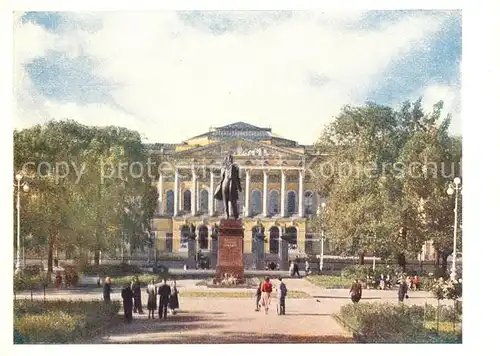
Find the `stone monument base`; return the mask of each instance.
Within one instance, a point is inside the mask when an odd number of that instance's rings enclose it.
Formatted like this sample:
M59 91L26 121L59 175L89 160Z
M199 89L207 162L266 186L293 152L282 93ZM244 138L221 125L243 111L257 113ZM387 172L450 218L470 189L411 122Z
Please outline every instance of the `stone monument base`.
M221 282L227 274L228 277L232 276L237 279L238 283L244 283L244 262L243 249L244 229L241 220L230 220L224 219L220 221L218 233L218 247L216 273L216 281Z

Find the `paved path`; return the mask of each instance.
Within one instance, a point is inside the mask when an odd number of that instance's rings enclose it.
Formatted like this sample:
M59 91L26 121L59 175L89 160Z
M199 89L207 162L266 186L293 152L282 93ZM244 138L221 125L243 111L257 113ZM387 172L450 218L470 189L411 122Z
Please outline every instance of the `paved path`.
M94 339L91 343L254 343L317 342L327 343L338 342L352 342L351 335L347 334L333 319L330 312L318 303L314 303L309 299L288 299L287 304L287 315L278 316L275 309L276 305L273 300L269 313L254 311L255 303L253 299L241 298L228 299L216 298L183 298L181 302L181 311L175 315L169 315L167 320L148 320L146 315L136 316L131 325L121 322L110 328L105 334Z
M287 315L279 317L276 313L276 300L273 299L271 309L267 315L263 312L255 312L255 298L215 298L182 297L184 291L213 291L214 293L226 291L246 291L240 288L210 288L196 285L197 280L178 280L177 285L180 292L180 312L176 315L169 315L168 321L148 320L146 315L134 315L135 319L130 325L120 321L108 328L104 334L90 341L92 343L266 343L278 342L313 343L353 342L351 336L337 324L332 315L340 310L341 305L351 303L347 289L325 289L314 285L304 279L286 279L288 291L297 290L309 294L312 298L302 299L287 299ZM81 289L75 290L48 291L47 299L102 299L101 289ZM397 303L397 291L364 290L362 302L384 302ZM405 304L422 304L426 303L436 304L435 299L427 292L410 292ZM120 300L119 287L112 293L112 300ZM34 298L43 298L43 293L35 293ZM30 292L22 294L18 297L29 298ZM147 299L144 292L143 305ZM274 286L278 281L272 280Z

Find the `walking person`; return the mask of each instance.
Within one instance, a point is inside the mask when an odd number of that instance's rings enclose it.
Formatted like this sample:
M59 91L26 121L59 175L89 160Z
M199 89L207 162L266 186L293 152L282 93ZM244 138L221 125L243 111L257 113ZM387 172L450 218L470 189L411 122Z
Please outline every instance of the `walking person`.
M162 280L160 287L158 288L159 300L158 311L159 319L165 318L166 320L167 316L167 313L166 313L170 295L171 290L169 285L167 284L165 280Z
M110 302L111 288L111 281L110 277L106 277L103 286L103 298L105 302Z
M131 288L133 292L133 302L134 300L133 312L136 313L142 314L144 313L142 309L141 291L140 284L138 277L135 277L134 280L131 285Z
M406 279L403 274L400 280L400 282L398 292L398 301L402 304L404 300L406 296L407 298L408 284L406 283Z
M176 313L176 309L179 309L179 297L178 299L179 294L178 290L176 286L176 282L174 279L173 284L173 285L171 289L170 296L168 303L168 306L174 316Z
M279 283L279 285L277 289L277 298L279 302L279 311L278 315L285 315L285 298L287 294L287 288L281 277L278 277Z
M130 286L130 284L126 284L123 288L121 292L121 296L123 301L123 305L125 320L127 322L131 322L132 320L133 298L133 292Z
M256 308L255 310L256 312L260 311L260 302L262 294L261 288L262 284L260 281L256 291Z
M148 319L154 319L154 313L157 307L157 289L155 285L154 280L151 280L150 284L147 287L148 300L147 303L148 315Z
M268 314L268 312L270 305L271 299L272 285L270 282L270 278L265 276L265 280L263 284L262 282L261 288L262 296L261 303L264 308L266 314Z
M296 257L293 263L293 272L292 276L298 275L296 276L299 277L300 277L299 270L299 259Z
M362 286L358 279L355 279L354 282L351 287L350 292L351 299L353 303L357 303L360 301L362 294Z

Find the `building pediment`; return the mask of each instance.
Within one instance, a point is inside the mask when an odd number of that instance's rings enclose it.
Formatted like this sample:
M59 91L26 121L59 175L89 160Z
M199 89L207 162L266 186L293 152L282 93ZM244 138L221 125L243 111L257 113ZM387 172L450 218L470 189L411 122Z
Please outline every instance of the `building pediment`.
M247 140L240 139L236 140L226 141L212 143L207 145L176 152L176 156L184 158L208 158L221 159L231 153L236 158L247 158L251 159L260 158L300 159L304 157L304 154L288 148L274 146L260 142L249 141Z

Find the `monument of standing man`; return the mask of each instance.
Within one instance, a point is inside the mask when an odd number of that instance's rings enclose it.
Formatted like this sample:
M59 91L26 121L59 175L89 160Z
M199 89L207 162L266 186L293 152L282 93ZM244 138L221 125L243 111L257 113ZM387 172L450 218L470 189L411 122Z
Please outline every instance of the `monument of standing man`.
M238 192L242 191L239 173L239 167L233 163L233 155L228 155L224 160L224 164L221 170L221 180L215 191L214 198L217 200L221 200L224 202L224 206L227 219L229 219L229 204L230 202L235 221L239 218L239 214L237 205L238 197Z

